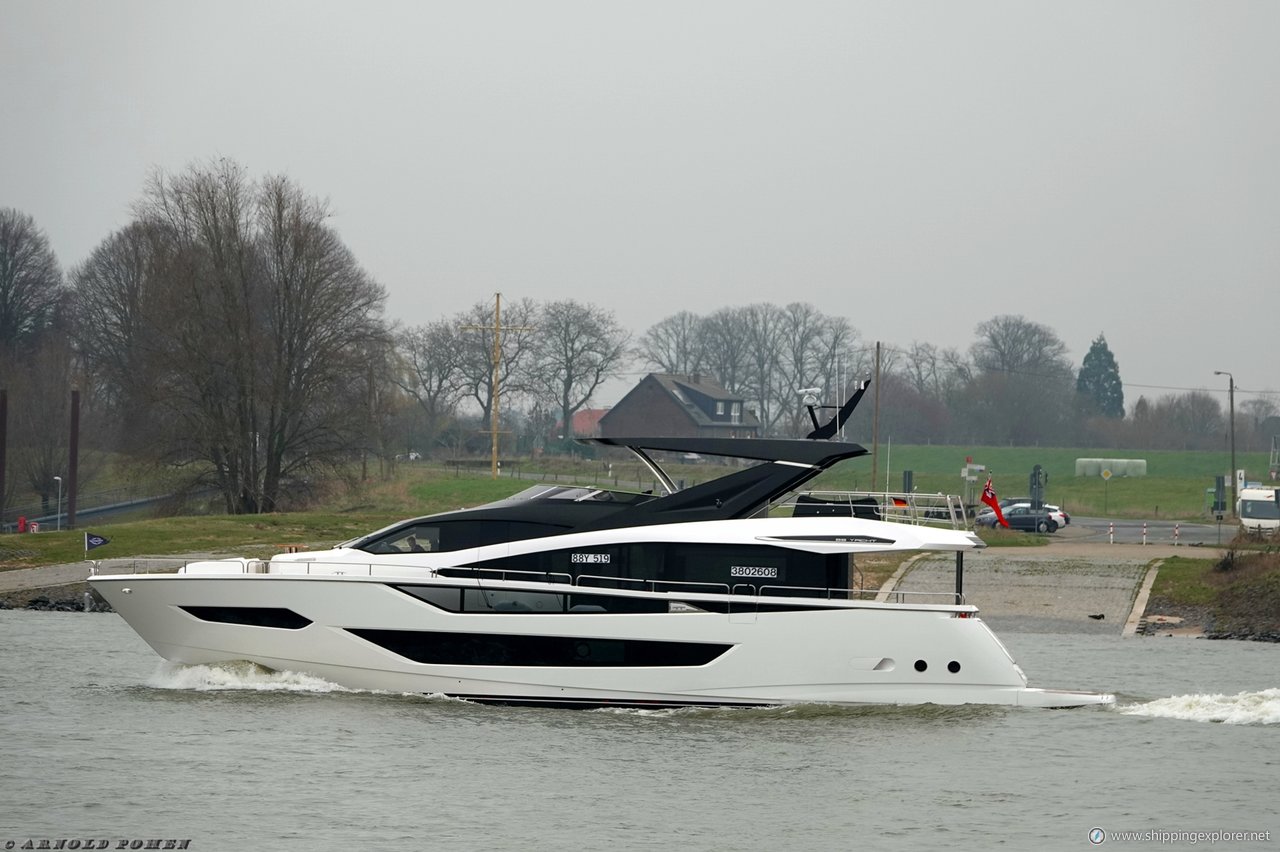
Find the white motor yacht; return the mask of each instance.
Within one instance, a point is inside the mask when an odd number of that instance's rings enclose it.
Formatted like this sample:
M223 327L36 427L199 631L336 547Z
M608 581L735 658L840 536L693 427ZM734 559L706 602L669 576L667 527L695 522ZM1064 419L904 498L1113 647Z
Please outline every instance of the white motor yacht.
M655 473L659 494L542 484L494 504L403 521L324 551L189 563L176 573L93 575L90 583L162 658L187 665L247 660L270 669L308 673L351 688L446 695L486 703L587 707L765 706L807 702L850 704L986 704L1056 707L1109 703L1112 695L1029 687L1024 672L962 594L963 555L985 546L965 525L964 510L955 498L817 493L802 488L824 469L867 452L857 444L827 441L857 403L861 390L825 425L805 439L664 438L591 438L597 445L628 448ZM929 595L862 589L856 560L863 555L905 551L955 554L957 587ZM686 453L750 461L718 479L679 490L660 462L659 453L678 459Z

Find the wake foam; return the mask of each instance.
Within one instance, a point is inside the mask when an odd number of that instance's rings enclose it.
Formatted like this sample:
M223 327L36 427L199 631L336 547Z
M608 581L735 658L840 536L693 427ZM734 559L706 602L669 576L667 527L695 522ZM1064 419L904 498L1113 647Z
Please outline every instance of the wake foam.
M274 671L246 661L211 665L186 665L162 662L147 682L148 686L159 689L209 691L307 692L312 693L358 692L310 675L287 671Z
M1124 714L1230 724L1280 724L1280 687L1254 692L1241 692L1235 695L1213 694L1193 694L1160 699L1140 704L1125 705L1117 709Z

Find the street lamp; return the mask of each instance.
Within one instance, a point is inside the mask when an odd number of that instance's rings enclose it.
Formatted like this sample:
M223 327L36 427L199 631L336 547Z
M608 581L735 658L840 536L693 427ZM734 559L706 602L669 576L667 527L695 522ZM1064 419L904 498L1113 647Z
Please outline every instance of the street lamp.
M1234 377L1229 371L1214 371L1215 375L1226 375L1229 379L1229 407L1231 470L1230 469L1232 499L1231 504L1232 518L1238 520L1236 507L1237 503L1236 462L1234 416Z
M57 515L56 530L60 531L61 518L62 508L61 510L62 496L62 477L54 475L54 478L57 483Z

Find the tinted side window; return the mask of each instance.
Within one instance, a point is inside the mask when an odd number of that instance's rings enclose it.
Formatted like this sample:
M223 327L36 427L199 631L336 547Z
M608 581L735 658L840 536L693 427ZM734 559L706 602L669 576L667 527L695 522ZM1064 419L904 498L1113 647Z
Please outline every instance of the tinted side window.
M393 587L403 592L450 612L486 613L570 613L579 614L602 613L664 613L668 611L668 603L664 600L640 597L625 597L575 592L553 593L447 587L432 585L405 584Z
M513 591L494 591L483 589L465 589L463 593L463 612L502 612L545 613L565 611L565 596L560 594Z
M721 587L731 587L744 584L754 586L798 586L816 588L847 588L849 584L848 557L816 554L765 545L725 545L652 542L554 551L510 557L480 563L476 567L492 570L519 571L559 575L619 578L616 582L593 580L588 584L597 587L642 588L631 580L689 583L706 583Z

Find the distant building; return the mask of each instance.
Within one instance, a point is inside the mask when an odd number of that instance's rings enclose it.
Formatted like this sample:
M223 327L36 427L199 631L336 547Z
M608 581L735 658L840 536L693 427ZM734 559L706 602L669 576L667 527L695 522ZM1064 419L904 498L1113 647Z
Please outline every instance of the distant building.
M743 398L730 392L703 376L651 373L644 378L599 420L599 434L603 437L719 437L750 438L759 437L760 425L755 413L745 409Z
M571 419L572 425L572 430L570 434L565 434L562 420L558 420L550 437L555 440L565 440L580 437L599 437L601 434L599 425L601 420L610 410L609 408L597 408L593 409L582 409L574 413Z

